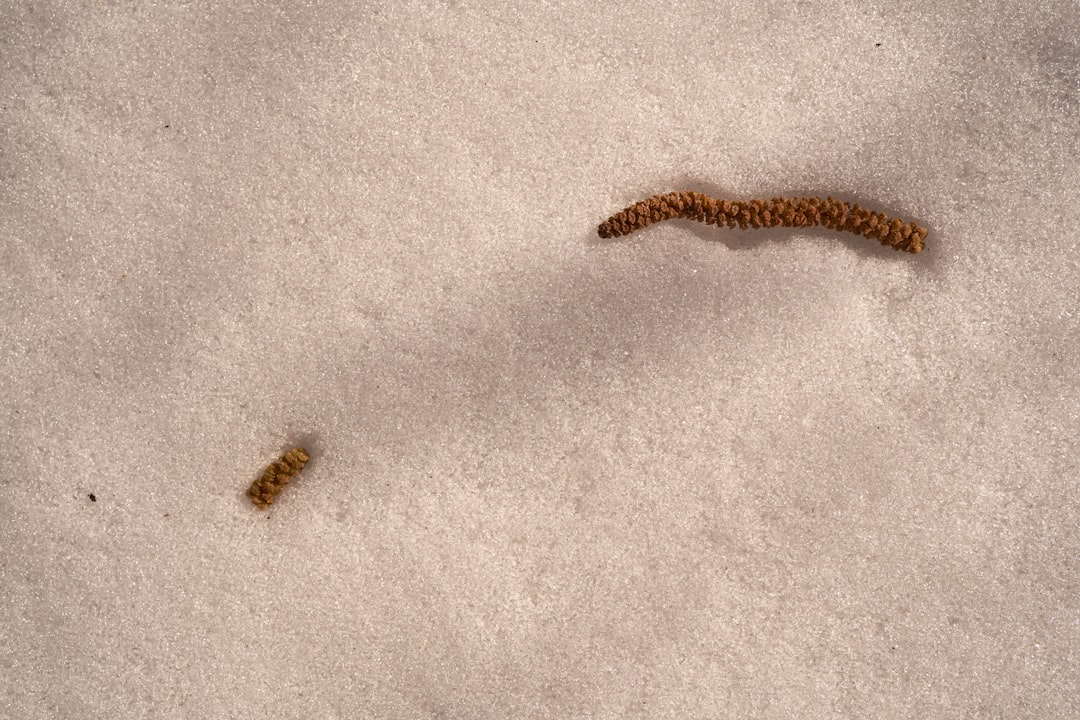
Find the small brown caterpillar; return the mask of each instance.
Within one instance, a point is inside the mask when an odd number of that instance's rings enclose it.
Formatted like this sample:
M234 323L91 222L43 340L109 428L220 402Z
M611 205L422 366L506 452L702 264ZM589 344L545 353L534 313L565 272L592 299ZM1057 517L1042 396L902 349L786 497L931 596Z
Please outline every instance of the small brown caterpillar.
M832 198L807 197L760 199L741 201L718 200L697 192L687 191L657 195L637 203L608 218L597 230L601 238L619 237L663 220L677 218L694 219L708 224L742 228L823 226L830 229L855 233L880 242L897 250L918 253L923 249L927 230L917 225Z
M310 458L306 450L298 447L288 451L275 462L268 466L261 477L252 483L246 493L258 509L265 509L274 502L276 497L293 478L301 472Z

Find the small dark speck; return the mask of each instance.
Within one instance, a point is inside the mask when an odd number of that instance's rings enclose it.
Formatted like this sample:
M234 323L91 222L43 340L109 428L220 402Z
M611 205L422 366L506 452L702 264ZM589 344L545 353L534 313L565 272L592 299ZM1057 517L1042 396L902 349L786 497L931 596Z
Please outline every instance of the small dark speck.
M882 43L878 42L880 43L875 43L875 47L881 47Z
M166 513L162 516L167 517L169 517L169 515L170 514Z
M89 493L88 496L91 501L92 502L96 502L96 495L93 493Z
M167 129L171 127L169 126L171 125L167 124L164 127Z

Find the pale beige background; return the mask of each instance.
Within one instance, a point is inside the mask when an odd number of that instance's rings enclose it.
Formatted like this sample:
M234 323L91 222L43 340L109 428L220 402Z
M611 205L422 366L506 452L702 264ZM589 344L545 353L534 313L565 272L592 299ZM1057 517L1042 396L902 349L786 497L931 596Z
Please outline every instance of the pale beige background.
M0 18L0 403L0 717L25 718L1080 718L1080 462L1080 309L1080 44L1076 2L732 2L602 3L1 1ZM596 242L596 223L638 198L680 188L728 196L835 194L927 225L929 250L913 257L830 232L736 232L671 221L614 244ZM301 441L315 460L267 515L254 511L241 494L267 461Z

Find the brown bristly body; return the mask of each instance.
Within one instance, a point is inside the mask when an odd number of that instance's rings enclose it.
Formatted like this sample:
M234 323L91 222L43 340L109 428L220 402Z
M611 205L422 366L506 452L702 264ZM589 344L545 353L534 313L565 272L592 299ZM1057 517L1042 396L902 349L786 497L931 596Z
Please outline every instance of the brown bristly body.
M261 477L252 483L247 492L248 496L259 509L265 509L274 502L276 497L293 478L301 472L310 458L306 450L298 447L288 451L275 462L268 466Z
M742 228L789 227L793 228L818 226L858 234L899 250L914 253L922 252L927 231L920 226L832 198L807 197L759 199L736 201L715 199L701 193L686 191L657 195L637 203L608 218L597 230L601 238L612 238L625 235L659 221L676 218L694 219L708 224Z

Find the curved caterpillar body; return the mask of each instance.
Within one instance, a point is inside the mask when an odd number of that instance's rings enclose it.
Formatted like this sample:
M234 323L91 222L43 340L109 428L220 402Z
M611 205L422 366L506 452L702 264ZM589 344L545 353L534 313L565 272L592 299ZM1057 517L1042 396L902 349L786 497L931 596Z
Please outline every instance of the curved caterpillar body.
M742 228L823 226L830 229L855 233L880 242L895 249L913 253L921 252L928 231L912 222L907 222L832 198L809 197L758 199L735 201L715 199L701 193L686 191L657 195L637 203L608 218L598 229L600 238L612 238L625 235L659 221L676 218L694 219L708 224Z
M258 509L265 509L274 502L275 498L294 477L299 474L310 459L309 453L302 448L294 448L280 457L278 461L268 466L261 477L252 483L246 493Z

